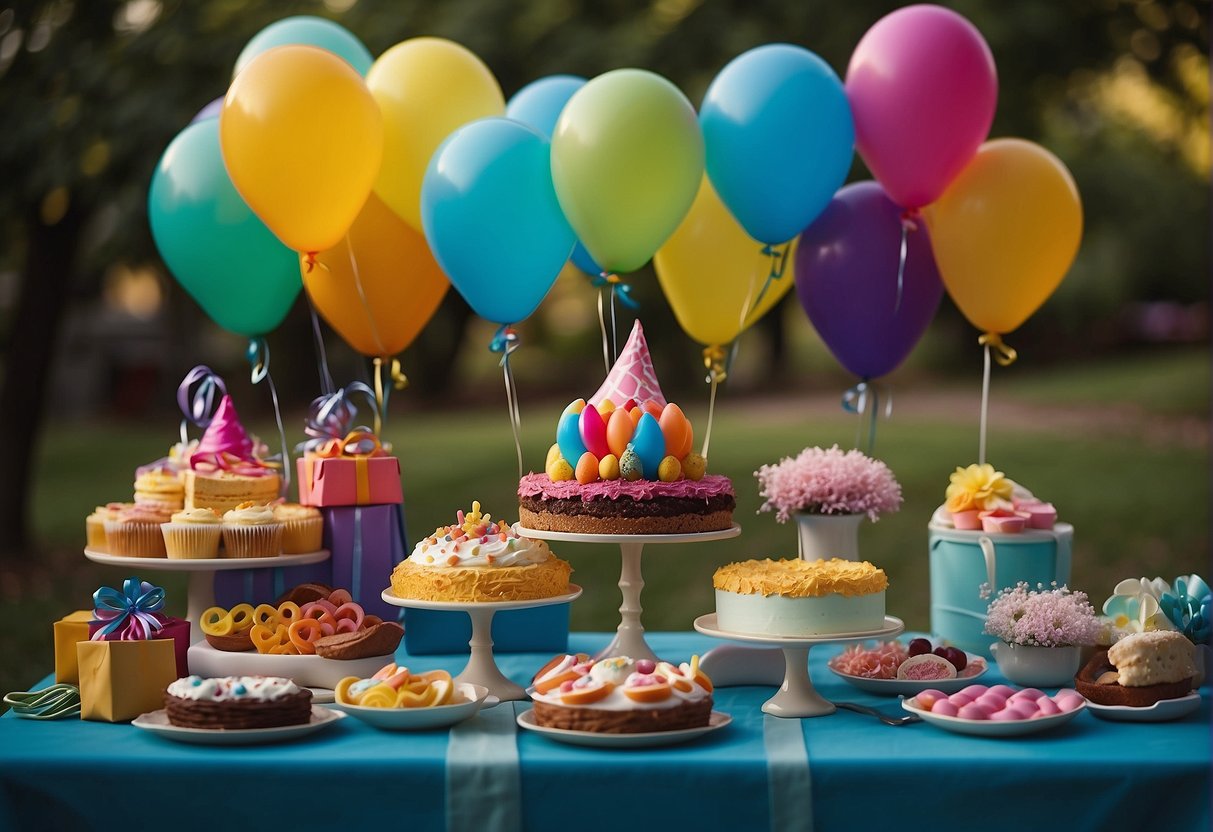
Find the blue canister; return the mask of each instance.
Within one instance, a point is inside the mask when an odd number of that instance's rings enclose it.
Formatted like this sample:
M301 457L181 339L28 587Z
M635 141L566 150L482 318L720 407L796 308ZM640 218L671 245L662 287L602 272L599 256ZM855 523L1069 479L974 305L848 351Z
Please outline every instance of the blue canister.
M1032 585L1067 584L1070 578L1073 526L1058 522L1052 530L1029 530L1014 534L959 530L935 523L929 523L931 629L935 635L966 651L989 657L989 647L995 639L983 632L988 605L993 596L981 598L981 586L988 583L993 593L1022 581Z

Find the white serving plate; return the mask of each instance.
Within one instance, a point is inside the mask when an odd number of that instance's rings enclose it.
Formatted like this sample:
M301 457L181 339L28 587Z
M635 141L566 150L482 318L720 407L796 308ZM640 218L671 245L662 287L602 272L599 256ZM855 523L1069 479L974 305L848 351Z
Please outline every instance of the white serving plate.
M230 652L217 650L205 640L191 645L188 652L188 663L191 674L207 677L214 677L234 675L258 675L290 678L301 686L334 689L340 680L348 676L370 679L379 669L393 661L393 654L350 660L339 660L323 658L315 655L291 655L263 654L256 651Z
M1087 707L1087 703L1083 702L1072 711L1022 720L997 721L987 720L978 720L935 714L919 707L916 699L910 698L902 701L902 708L927 722L950 732L975 736L996 737L1019 736L1054 729L1070 721Z
M879 679L844 674L827 664L828 668L837 676L859 689L868 692L883 695L914 696L923 691L933 689L949 694L957 692L978 680L989 670L988 662L983 658L971 653L966 653L968 663L966 670L979 664L982 668L979 672L950 679L929 680Z
M133 726L164 738L179 742L206 745L237 745L275 743L296 739L323 730L343 718L345 714L325 707L313 706L310 721L302 724L269 728L228 730L224 729L204 729L175 726L168 721L167 713L163 709L143 714L132 721Z
M660 746L687 742L723 728L731 723L731 716L722 712L711 711L708 725L694 728L657 732L614 734L554 728L539 725L535 722L532 710L527 710L517 716L517 724L524 729L540 734L550 739L568 744L599 748L634 748Z
M1198 710L1201 704L1201 696L1196 690L1182 697L1159 701L1153 705L1144 707L1102 705L1088 700L1087 706L1095 716L1106 720L1132 722L1159 722L1179 719Z
M460 683L455 687L468 700L460 703L426 708L379 708L335 703L330 706L375 727L385 730L427 730L451 726L472 717L483 707L496 705L497 701L489 695L488 690L482 686L468 683Z
M169 558L162 556L136 557L115 555L86 548L83 553L89 560L103 565L142 568L154 571L205 572L224 571L253 568L281 567L305 565L324 561L330 557L330 551L323 549L307 553L251 558L224 557L199 559L187 558Z

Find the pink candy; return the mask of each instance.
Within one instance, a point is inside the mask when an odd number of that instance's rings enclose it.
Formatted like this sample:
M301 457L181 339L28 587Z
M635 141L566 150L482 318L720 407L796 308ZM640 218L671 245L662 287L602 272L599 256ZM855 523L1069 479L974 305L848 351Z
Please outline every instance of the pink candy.
M1036 688L1017 690L1006 685L997 685L990 688L975 684L949 696L935 689L925 690L915 698L918 707L937 715L958 717L962 719L985 721L1017 721L1069 713L1081 707L1085 701L1082 695L1071 689L1063 689L1051 697Z

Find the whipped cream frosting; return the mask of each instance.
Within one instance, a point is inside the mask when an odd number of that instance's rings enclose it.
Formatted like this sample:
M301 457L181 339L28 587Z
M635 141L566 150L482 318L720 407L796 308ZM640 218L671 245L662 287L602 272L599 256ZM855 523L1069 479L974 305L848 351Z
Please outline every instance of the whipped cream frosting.
M501 567L522 566L547 562L553 555L546 542L520 536L517 531L519 524L515 523L495 533L477 536L459 535L460 526L450 526L436 530L435 534L420 541L407 560L418 565L429 567Z
M608 711L667 710L688 702L699 702L711 695L711 690L699 682L706 678L698 668L698 656L692 657L691 663L676 665L666 662L655 662L622 656L608 658L595 662L583 656L566 655L563 659L537 677L533 684L539 685L562 676L574 677L542 694L534 689L530 693L532 700L558 706L581 707ZM589 688L596 688L605 685L610 689L602 698L583 703L565 701L564 693L576 694ZM655 701L639 701L627 692L661 685L669 687L670 695Z
M193 675L176 680L167 687L167 694L182 699L217 702L234 701L271 701L299 693L300 689L291 679L276 677L250 676L234 676L206 678Z
M236 525L263 525L278 522L275 518L272 506L268 505L259 505L248 503L242 503L234 509L230 510L224 514L223 519L225 523Z

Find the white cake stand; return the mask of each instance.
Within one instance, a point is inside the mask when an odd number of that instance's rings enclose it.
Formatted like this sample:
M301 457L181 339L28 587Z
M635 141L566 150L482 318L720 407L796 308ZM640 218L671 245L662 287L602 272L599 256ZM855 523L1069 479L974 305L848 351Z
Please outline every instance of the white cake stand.
M381 597L386 603L400 607L429 610L467 612L471 619L472 630L469 642L469 659L463 671L453 680L457 683L470 683L482 686L502 701L528 700L529 696L524 689L511 681L497 667L492 650L493 644L491 632L492 620L497 611L525 609L571 602L582 595L582 588L570 583L568 594L547 598L512 601L482 602L445 602L408 599L396 596L390 588L383 591Z
M657 656L644 639L644 628L641 621L643 609L640 603L640 596L644 586L641 568L641 555L645 544L666 544L707 542L735 538L741 533L741 527L734 523L730 528L709 532L678 534L584 534L531 529L518 527L517 531L520 536L561 542L582 543L605 543L618 545L621 550L622 565L619 586L623 600L620 609L621 619L614 638L609 645L597 654L596 659L622 655L635 659L658 660Z
M694 629L705 635L730 641L783 648L785 668L784 680L778 692L762 706L762 711L777 717L812 717L830 714L836 710L835 705L816 692L809 675L808 656L811 647L819 644L858 641L871 638L884 638L899 635L904 629L904 624L899 618L885 615L883 627L867 631L816 636L765 636L718 629L716 612L698 617L694 622Z
M187 619L194 625L191 629L191 641L201 641L204 637L199 625L202 613L209 608L215 606L214 572L242 569L300 566L325 561L330 557L330 551L324 549L308 553L256 558L213 558L203 559L118 556L86 548L83 553L91 561L108 566L127 567L143 571L189 572L187 595Z

